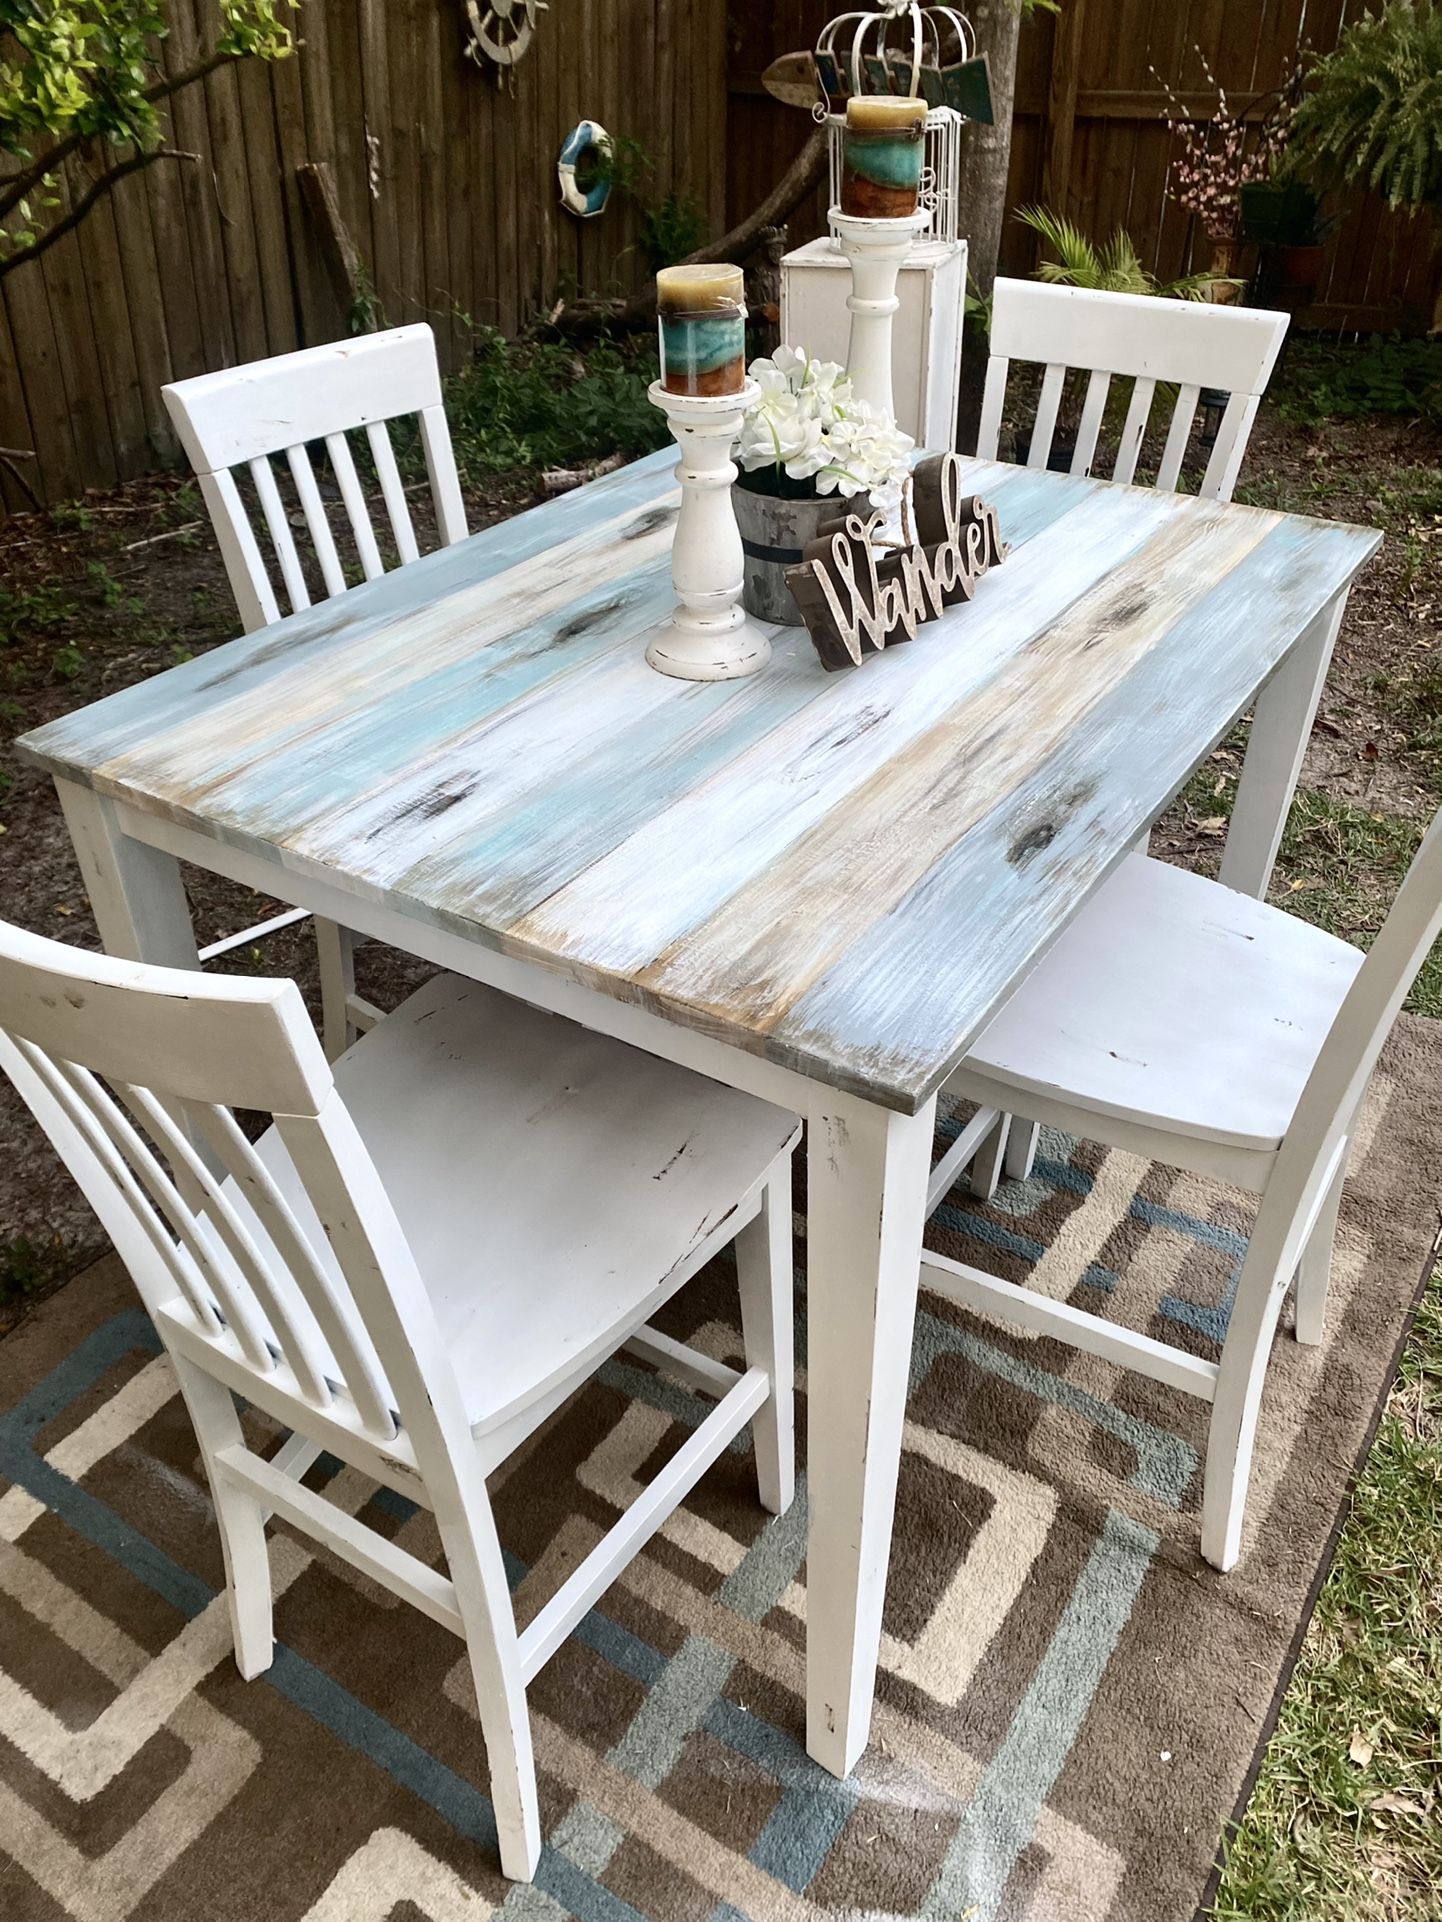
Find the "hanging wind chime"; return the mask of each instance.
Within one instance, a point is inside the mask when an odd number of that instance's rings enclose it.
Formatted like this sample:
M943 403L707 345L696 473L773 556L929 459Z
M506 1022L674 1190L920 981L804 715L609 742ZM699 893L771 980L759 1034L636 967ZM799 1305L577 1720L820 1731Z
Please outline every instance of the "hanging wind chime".
M476 64L483 67L489 62L495 67L497 84L511 78L514 67L529 49L540 12L547 10L547 0L465 0L471 32L465 51Z

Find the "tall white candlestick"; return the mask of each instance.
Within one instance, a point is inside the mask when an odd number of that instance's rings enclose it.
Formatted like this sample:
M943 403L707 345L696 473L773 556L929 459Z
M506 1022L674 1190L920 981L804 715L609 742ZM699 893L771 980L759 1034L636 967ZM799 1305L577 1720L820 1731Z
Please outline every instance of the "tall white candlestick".
M852 290L847 303L851 318L848 370L858 397L894 419L893 372L893 321L901 304L896 291L899 272L917 236L930 224L931 214L926 208L900 218L866 218L848 215L835 206L830 211L830 225L851 266Z
M657 671L686 680L726 680L758 672L770 659L771 641L765 629L749 619L739 605L744 579L744 553L730 493L737 471L731 455L745 413L760 394L755 382L748 380L740 393L707 396L671 393L659 381L649 389L651 401L665 411L682 453L676 472L683 492L674 541L672 574L679 602L670 620L651 636L646 659Z

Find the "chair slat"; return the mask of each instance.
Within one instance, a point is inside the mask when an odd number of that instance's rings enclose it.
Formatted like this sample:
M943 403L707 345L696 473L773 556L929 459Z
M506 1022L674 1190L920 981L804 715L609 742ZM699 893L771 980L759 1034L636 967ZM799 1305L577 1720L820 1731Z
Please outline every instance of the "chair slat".
M1049 458L1067 370L1064 364L1053 363L1046 366L1026 466L1035 469L1045 468Z
M1200 396L1200 388L1193 383L1181 387L1169 429L1157 475L1156 486L1166 493L1176 491Z
M248 468L255 486L293 611L297 612L309 607L311 602L302 567L269 459L262 456L249 461Z
M1234 393L1229 398L1200 490L1201 498L1230 500L1233 495L1259 405L1258 397Z
M221 1333L221 1323L197 1269L186 1264L181 1247L166 1233L160 1218L145 1197L151 1186L147 1178L144 1193L136 1169L144 1179L151 1158L141 1143L138 1156L123 1152L115 1140L116 1126L107 1124L100 1103L89 1094L77 1071L70 1074L35 1045L17 1038L12 1042L29 1068L76 1131L118 1191L137 1226L203 1328L213 1335ZM114 1107L107 1097L101 1097L107 1109ZM163 1178L157 1185L163 1191Z
M993 355L988 362L978 434L976 451L979 459L994 460L998 452L1001 419L1005 400L1009 363L1005 357Z
M1155 380L1141 376L1135 382L1121 433L1113 476L1114 481L1130 484L1134 481L1141 447L1145 437L1156 386Z
M287 460L322 572L328 595L333 597L346 591L347 585L326 512L306 448L299 444L286 450Z
M385 571L349 443L345 433L337 432L326 436L325 445L340 488L348 519L366 579L372 580L380 577Z
M279 619L280 609L256 536L233 474L226 470L213 474L203 473L198 476L201 492L213 522L244 631L253 632Z
M437 406L422 411L420 418L422 440L441 539L448 546L468 537L468 529L450 434L443 407Z
M226 1109L197 1105L188 1111L240 1188L300 1292L341 1371L342 1381L369 1432L389 1437L395 1433L391 1395L371 1342L357 1342L352 1325L344 1316L330 1280L317 1258L305 1233L252 1146Z
M401 563L407 564L417 559L419 553L409 510L388 431L384 423L372 423L366 427L367 438L375 461L389 520Z
M1070 470L1073 475L1088 476L1091 472L1110 385L1111 375L1098 369L1090 375Z
M198 1187L204 1199L204 1215L251 1300L234 1302L235 1286L221 1300L228 1322L233 1311L242 1314L248 1335L258 1344L263 1361L251 1354L251 1338L241 1340L249 1359L265 1374L274 1369L276 1357L253 1307L257 1309L308 1396L321 1407L328 1405L332 1394L321 1370L315 1344L302 1334L261 1250L184 1132L150 1091L126 1084L120 1091L128 1106L162 1147L172 1167L184 1167L190 1181ZM199 1237L208 1257L207 1268L219 1287L225 1264L217 1260L209 1237ZM186 1104L187 1119L198 1113L198 1105Z

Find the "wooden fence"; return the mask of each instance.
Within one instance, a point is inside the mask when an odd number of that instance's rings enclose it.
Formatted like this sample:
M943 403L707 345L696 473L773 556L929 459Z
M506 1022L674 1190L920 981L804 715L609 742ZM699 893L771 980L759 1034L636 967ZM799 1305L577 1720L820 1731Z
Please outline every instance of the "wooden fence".
M658 199L673 187L700 200L714 230L757 205L806 138L807 117L766 97L759 76L774 55L811 45L840 0L552 0L509 91L463 58L464 0L303 0L301 53L270 68L254 61L220 72L174 99L172 142L199 160L163 162L121 183L107 204L42 259L0 282L0 447L33 448L36 490L53 501L151 469L175 455L158 390L166 380L338 336L348 321L296 183L306 162L330 162L341 207L387 320L433 319L449 364L463 352L471 320L513 331L562 290L628 287L642 273L634 203L580 224L559 208L553 167L564 134L584 116L637 141L655 160L648 192ZM1324 52L1363 0L1066 0L1060 17L1034 13L1023 28L1010 191L1013 206L1040 200L1071 212L1098 238L1120 223L1165 276L1205 262L1205 245L1165 192L1171 143L1161 74L1195 112L1204 108L1202 58L1240 96L1275 84L1303 38ZM1331 244L1327 282L1309 320L1342 329L1406 326L1428 314L1431 265L1427 231L1357 198ZM172 0L171 71L191 63L206 0ZM1014 225L1005 238L1004 269L1025 273L1036 260L1032 236ZM798 239L823 219L820 198L793 226ZM0 469L0 512L24 504Z
M1173 143L1168 127L1168 88L1199 118L1215 105L1204 75L1209 67L1236 104L1275 86L1287 76L1303 41L1319 54L1332 49L1344 24L1364 10L1363 0L1061 0L1061 14L1032 13L1022 28L1009 189L1011 207L1040 203L1069 214L1098 241L1119 226L1130 232L1147 264L1167 278L1211 264L1208 243L1165 192ZM1329 244L1326 277L1303 324L1341 330L1422 329L1430 316L1433 265L1427 221L1390 215L1373 195L1337 197L1346 214ZM804 113L772 102L759 78L772 57L814 44L823 22L840 10L837 0L733 0L728 199L732 217L749 207L794 156L809 130ZM1012 223L1004 240L1002 271L1024 275L1035 265L1038 244L1028 230ZM798 238L819 230L824 211L818 200L793 227Z
M660 198L673 184L696 195L714 226L724 213L725 0L554 0L507 89L464 57L464 0L304 0L296 18L305 43L297 56L273 66L247 61L175 96L171 140L199 162L164 161L125 181L78 231L0 283L0 446L36 450L28 469L42 498L54 501L155 468L175 453L158 390L165 381L343 335L348 320L297 184L297 168L316 160L332 164L340 205L388 321L431 318L451 362L470 333L460 315L513 332L560 289L630 287L640 275L635 204L619 197L603 218L581 223L560 208L554 167L564 135L584 116L639 142L655 163L646 191ZM170 71L192 63L202 0L171 0ZM0 505L13 511L25 503L0 469Z

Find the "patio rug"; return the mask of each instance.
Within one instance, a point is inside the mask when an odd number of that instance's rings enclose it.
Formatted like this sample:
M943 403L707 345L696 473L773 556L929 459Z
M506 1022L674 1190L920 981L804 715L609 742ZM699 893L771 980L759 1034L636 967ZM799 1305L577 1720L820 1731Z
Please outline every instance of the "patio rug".
M190 1433L153 1335L115 1263L103 1263L41 1308L0 1348L0 1915L13 1922L532 1922L796 1922L830 1916L1026 1922L1185 1922L1195 1911L1275 1705L1381 1401L1436 1226L1433 1174L1442 1127L1442 1028L1404 1019L1374 1085L1343 1213L1327 1346L1307 1351L1281 1332L1269 1382L1244 1562L1220 1579L1196 1553L1201 1404L922 1299L872 1746L850 1782L833 1782L803 1753L804 1503L769 1525L755 1504L745 1436L537 1679L531 1693L547 1846L535 1885L509 1889L497 1871L482 1750L460 1647L445 1631L284 1532L272 1531L279 1645L272 1671L246 1685L231 1662L218 1547ZM979 1211L957 1190L931 1227L936 1244L1213 1354L1249 1225L1243 1199L1172 1172L1052 1135L1033 1178ZM529 1616L698 1417L698 1403L642 1368L619 1362L550 1423L496 1491L522 1613ZM674 1305L670 1325L720 1354L736 1354L731 1271L721 1264ZM311 1475L416 1550L436 1547L428 1518L324 1462Z

